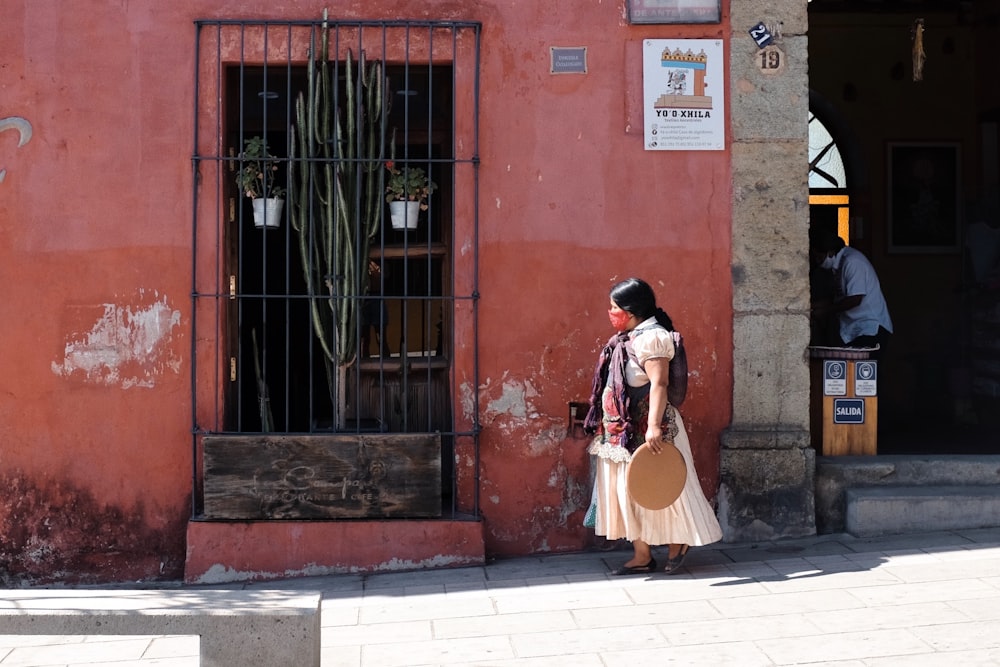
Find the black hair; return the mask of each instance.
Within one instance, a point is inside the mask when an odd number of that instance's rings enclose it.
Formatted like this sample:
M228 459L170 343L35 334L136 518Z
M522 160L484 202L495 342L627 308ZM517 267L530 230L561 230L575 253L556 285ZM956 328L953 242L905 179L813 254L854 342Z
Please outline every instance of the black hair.
M846 245L843 239L838 235L834 233L824 233L811 238L811 250L825 254L829 252L839 252Z
M610 297L618 307L634 315L642 321L654 316L659 324L665 328L672 331L674 327L671 319L667 313L657 306L655 294L650 285L641 279L633 277L622 281L613 286L610 291Z

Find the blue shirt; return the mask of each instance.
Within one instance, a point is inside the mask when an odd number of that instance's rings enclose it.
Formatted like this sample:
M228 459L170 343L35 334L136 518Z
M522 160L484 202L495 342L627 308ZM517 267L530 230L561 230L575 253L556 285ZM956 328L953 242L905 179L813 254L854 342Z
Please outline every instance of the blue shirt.
M873 336L877 334L880 326L892 333L893 326L877 275L871 263L863 253L851 247L844 247L834 257L834 271L837 293L836 301L851 296L863 295L861 303L855 307L839 313L839 335L846 344L861 336Z

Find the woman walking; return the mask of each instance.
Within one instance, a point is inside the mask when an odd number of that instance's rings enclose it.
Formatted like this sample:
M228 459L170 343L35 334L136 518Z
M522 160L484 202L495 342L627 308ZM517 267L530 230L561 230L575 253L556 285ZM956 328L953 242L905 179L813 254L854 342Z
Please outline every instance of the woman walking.
M658 569L650 546L669 545L664 571L677 572L691 546L704 545L721 540L722 531L714 512L702 491L694 465L689 440L680 414L667 398L669 363L675 353L672 320L657 304L654 291L644 280L631 278L614 285L610 291L609 319L616 332L604 347L596 368L589 411L585 424L588 432L597 434L587 450L596 460L594 504L596 510L595 531L609 540L626 539L633 543L633 557L614 573L621 575L652 573ZM672 441L683 456L688 474L679 499L664 509L652 510L637 505L626 489L626 471L634 451L645 442L656 453L661 453L664 441Z

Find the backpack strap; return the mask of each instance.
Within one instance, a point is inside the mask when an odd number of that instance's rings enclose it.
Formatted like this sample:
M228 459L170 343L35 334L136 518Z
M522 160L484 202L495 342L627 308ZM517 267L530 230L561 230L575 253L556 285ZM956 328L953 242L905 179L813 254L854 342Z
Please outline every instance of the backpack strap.
M667 331L672 334L672 340L675 346L675 355L680 335L678 332L668 330L659 323L636 329L634 331L637 335L647 331L650 331L658 328ZM633 361L642 368L642 364L639 364L638 359L632 348L632 343L633 337L630 336L625 342L625 348L630 360Z

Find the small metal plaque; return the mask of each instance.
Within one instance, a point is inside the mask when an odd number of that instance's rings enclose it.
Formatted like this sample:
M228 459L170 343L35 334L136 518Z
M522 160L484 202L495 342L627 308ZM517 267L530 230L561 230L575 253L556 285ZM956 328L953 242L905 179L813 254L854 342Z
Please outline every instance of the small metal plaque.
M628 19L631 24L690 24L719 23L721 19L721 0L627 0Z
M587 47L550 47L550 55L551 61L550 74L574 74L587 73Z
M760 22L751 28L748 32L759 48L765 47L772 43L774 38L767 26L762 22Z
M774 44L770 44L757 52L756 57L757 64L759 71L763 74L768 75L781 74L785 69L785 64L786 58L784 52Z

